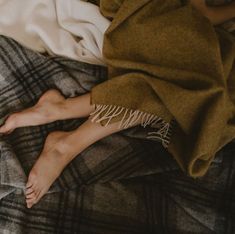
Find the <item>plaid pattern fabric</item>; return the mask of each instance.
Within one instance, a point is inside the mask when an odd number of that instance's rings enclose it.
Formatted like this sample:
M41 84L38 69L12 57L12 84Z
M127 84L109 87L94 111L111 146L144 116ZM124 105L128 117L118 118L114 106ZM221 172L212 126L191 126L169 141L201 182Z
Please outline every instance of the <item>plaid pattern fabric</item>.
M42 126L19 128L10 135L0 137L0 234L10 233L23 234L31 233L38 234L54 233L115 234L130 234L134 233L153 234L157 233L188 234L208 234L212 233L227 234L235 233L235 143L231 143L218 153L207 175L201 179L195 180L184 175L169 154L156 142L147 141L143 139L144 133L142 128L134 128L108 137L92 145L72 161L42 200L30 210L26 208L23 190L27 176L42 148L46 137L50 132L58 130L68 131L77 128L84 120L79 118L74 120L60 121ZM11 39L1 36L0 41L0 118L1 124L10 113L14 112L33 105L44 92L49 89L58 89L67 97L77 96L87 92L96 84L106 79L106 69L102 67L81 63L63 58L46 57L24 48Z

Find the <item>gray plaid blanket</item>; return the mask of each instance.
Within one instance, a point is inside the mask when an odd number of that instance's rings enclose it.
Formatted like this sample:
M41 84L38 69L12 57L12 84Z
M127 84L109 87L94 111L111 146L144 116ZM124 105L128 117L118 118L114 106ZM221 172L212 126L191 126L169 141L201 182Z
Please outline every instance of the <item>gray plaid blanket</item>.
M235 234L235 143L231 143L219 152L206 176L200 179L193 179L184 175L170 155L156 142L145 140L142 128L135 128L107 137L88 148L72 161L42 200L31 209L27 209L23 192L27 176L42 148L47 135L51 132L57 130L69 131L76 128L85 120L79 119L60 121L41 126L16 129L10 136L0 136L0 234L14 233L19 234L73 233L90 234L130 234L134 233L153 234L208 234L212 233L225 234ZM54 88L59 90L67 97L77 96L87 92L97 83L105 81L107 75L105 68L56 57L46 57L22 47L12 39L0 36L0 124L4 122L7 116L11 113L33 105L46 90Z

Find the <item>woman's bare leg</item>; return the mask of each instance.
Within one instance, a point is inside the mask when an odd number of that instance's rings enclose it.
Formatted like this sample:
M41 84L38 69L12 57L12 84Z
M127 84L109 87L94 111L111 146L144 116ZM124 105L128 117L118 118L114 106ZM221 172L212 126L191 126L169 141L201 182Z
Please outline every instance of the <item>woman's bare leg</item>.
M217 25L222 23L235 17L235 1L227 5L221 6L210 7L205 5L205 0L191 0L191 4L196 8L209 19L212 23L212 24Z
M52 133L47 137L45 145L43 150L37 161L29 174L28 181L26 185L26 199L27 207L30 208L40 200L42 196L46 193L52 184L58 177L67 164L73 160L77 155L89 146L95 142L103 138L116 132L120 131L119 127L119 123L114 123L104 127L97 123L93 123L88 119L85 123L80 126L77 130L70 132L56 132Z
M13 114L10 116L2 127L0 127L0 133L8 133L19 127L40 125L58 120L65 119L84 117L88 115L95 108L89 103L89 94L80 96L79 97L66 99L56 90L50 90L43 95L35 106L27 109L21 112ZM191 0L191 4L203 14L215 25L220 24L230 19L235 17L235 1L229 4L224 6L214 7L210 7L206 5L205 0Z
M46 193L52 184L60 174L67 164L86 148L95 142L105 137L121 130L118 123L111 124L106 127L101 126L100 124L94 123L89 119L76 130L69 132L54 132L48 135L43 150L34 166L30 172L26 186L26 199L27 207L30 208L39 201L42 196ZM28 126L32 126L52 122L56 120L76 118L89 116L91 112L96 108L90 104L90 93L74 98L65 99L57 90L50 90L43 95L35 106L14 114L9 117L5 123L0 129L0 133L8 133L19 127Z
M0 127L0 133L6 134L12 132L16 128L28 126L35 126L53 122L57 120L70 119L75 118L79 118L88 116L94 109L94 105L90 105L90 93L78 97L65 99L58 90L50 90L44 93L35 106L29 108L17 113L11 114L5 122L3 126Z

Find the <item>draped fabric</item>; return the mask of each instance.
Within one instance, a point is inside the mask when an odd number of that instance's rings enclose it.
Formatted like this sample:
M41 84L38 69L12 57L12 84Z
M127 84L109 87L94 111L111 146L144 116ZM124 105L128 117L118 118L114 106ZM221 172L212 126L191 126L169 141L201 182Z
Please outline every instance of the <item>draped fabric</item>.
M33 0L35 1L27 0L0 0L0 31L1 35L9 36L21 43L25 46L41 53L47 53L51 55L58 55L63 56L80 61L95 64L104 64L102 53L103 41L104 33L110 24L109 20L102 16L98 7L93 4L79 0Z
M206 173L217 151L235 137L235 95L234 91L235 83L235 70L234 66L235 50L235 37L223 29L213 27L210 21L188 3L183 3L177 0L169 0L165 1L159 0L120 0L116 1L104 0L100 2L101 12L108 18L112 19L111 25L106 32L103 50L104 56L109 69L109 80L97 86L92 89L92 103L97 105L93 120L105 124L121 121L121 128L127 127L142 118L142 126L148 125L155 129L150 132L150 137L161 142L173 156L183 170L191 176L198 177Z

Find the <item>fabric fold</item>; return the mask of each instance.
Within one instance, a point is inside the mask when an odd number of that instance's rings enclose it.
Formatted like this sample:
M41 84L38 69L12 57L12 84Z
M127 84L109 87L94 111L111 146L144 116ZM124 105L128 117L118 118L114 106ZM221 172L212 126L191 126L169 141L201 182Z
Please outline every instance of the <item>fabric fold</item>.
M92 89L92 103L98 105L120 106L126 109L131 109L157 116L167 123L175 122L168 149L183 170L193 177L198 177L205 174L217 151L235 137L234 126L230 123L228 128L228 123L235 113L234 92L230 92L235 85L235 72L234 68L235 50L235 38L223 29L215 28L208 19L192 6L188 0L184 5L180 0L155 1L139 0L119 1L119 8L116 1L110 1L104 0L100 2L101 10L106 17L114 17L110 27L106 32L103 53L108 66L110 79L106 82L97 86ZM114 118L109 123L120 121L123 115L119 118Z
M1 140L0 143L0 200L4 197L18 189L24 190L27 177L26 176L21 166L21 165L12 149L9 144Z
M51 55L59 55L80 61L95 64L104 64L102 53L103 40L103 36L110 23L106 18L102 16L97 6L93 4L79 0L69 0L65 1L61 0L34 0L36 1L24 0L20 1L14 0L0 0L0 34L13 38L25 46L41 53L47 53Z

